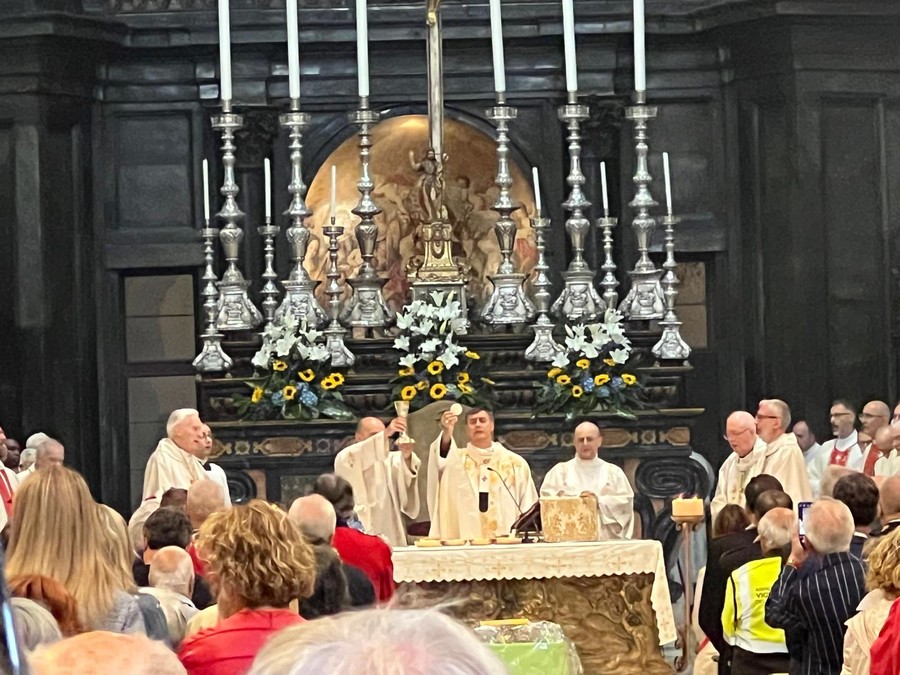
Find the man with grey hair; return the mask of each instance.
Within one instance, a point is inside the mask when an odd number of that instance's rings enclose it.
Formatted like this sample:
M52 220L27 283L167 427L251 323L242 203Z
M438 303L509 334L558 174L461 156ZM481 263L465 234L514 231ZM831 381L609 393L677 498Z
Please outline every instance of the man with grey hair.
M173 411L168 419L166 427L167 437L160 440L155 450L150 457L145 470L142 501L160 495L168 488L188 489L195 481L208 478L222 485L229 506L227 479L221 467L208 461L212 448L212 439L210 428L201 421L198 410L186 408Z
M169 635L173 648L177 649L184 637L187 623L199 611L190 598L194 591L195 575L191 558L185 550L176 546L167 546L157 550L150 564L149 579L150 586L141 588L139 592L154 596L159 602L165 616L169 631Z
M21 480L32 472L36 454L36 449L26 447L21 452L20 457L18 478Z
M231 507L226 492L220 483L212 480L197 480L188 488L185 508L185 512L190 520L193 531L196 532L209 516L217 512L226 510Z
M801 542L798 527L793 530L791 553L766 602L765 620L770 626L784 629L792 661L791 672L835 674L841 673L845 622L855 614L865 591L865 572L862 562L849 552L855 526L852 514L846 504L830 498L820 498L810 507L804 520L806 543Z
M57 440L42 432L38 432L28 437L26 441L25 449L20 457L20 470L18 475L19 483L36 470L55 464L62 464L64 460L64 446Z
M763 453L762 465L759 472L774 476L782 483L784 491L791 497L794 504L812 500L812 495L806 463L802 452L794 434L786 431L791 426L791 414L789 406L783 401L778 399L765 399L760 401L755 419L758 436L766 443Z

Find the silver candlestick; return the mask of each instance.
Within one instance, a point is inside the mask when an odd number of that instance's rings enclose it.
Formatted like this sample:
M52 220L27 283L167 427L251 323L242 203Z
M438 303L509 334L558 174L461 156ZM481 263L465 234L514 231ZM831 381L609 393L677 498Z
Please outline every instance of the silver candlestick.
M354 293L345 306L341 319L345 325L367 329L382 329L395 321L394 313L386 306L382 291L387 280L378 276L372 262L375 252L378 230L374 217L382 211L375 203L372 197L374 183L370 173L371 127L379 120L379 114L369 108L367 97L361 97L360 108L350 115L351 121L359 126L359 152L361 167L357 187L360 193L359 204L351 211L361 219L354 230L363 260L355 278L347 279Z
M535 234L537 260L534 270L531 284L533 297L537 312L537 319L532 326L535 336L533 341L525 352L526 360L537 362L550 362L562 348L553 338L553 330L554 326L548 315L550 303L552 283L547 273L550 269L545 258L546 232L550 224L550 219L541 217L539 211L537 217L531 219L531 224Z
M661 338L652 348L652 353L660 360L686 361L691 353L691 349L680 335L681 322L677 318L675 307L675 302L678 292L677 288L679 281L675 273L676 265L674 254L674 228L681 220L673 215L668 215L662 220L665 227L665 241L666 259L663 265L665 272L662 279L665 299L665 317L658 324L664 329Z
M326 275L328 280L325 291L329 298L329 306L330 322L325 330L326 338L326 346L330 353L332 366L339 367L348 367L354 365L355 358L343 341L347 330L341 326L340 320L341 298L343 290L338 282L340 275L337 263L339 247L339 239L344 231L344 227L335 225L335 219L331 218L330 225L323 229L323 233L328 239L329 265Z
M558 116L568 127L568 149L570 160L570 171L566 181L570 187L570 194L563 206L570 214L566 221L566 228L573 251L573 258L566 271L562 274L565 284L562 292L551 308L552 313L570 322L586 322L594 320L606 309L593 284L594 273L583 259L584 241L591 224L582 212L590 205L582 190L585 179L580 162L581 145L580 122L588 118L588 107L577 103L577 93L570 91L567 105L559 107Z
M286 213L290 217L291 224L285 232L290 245L293 267L287 279L281 283L285 289L285 297L273 316L276 321L281 321L285 314L290 314L300 323L304 322L310 327L323 325L327 318L325 313L315 297L314 291L320 282L311 279L304 267L304 263L310 236L310 231L304 222L311 213L304 200L306 189L302 176L302 135L310 120L310 115L299 111L299 99L291 99L291 112L279 116L280 125L289 130L289 142L291 173L291 180L287 189L293 198Z
M214 243L219 234L218 228L211 227L208 218L201 232L204 242L204 253L205 267L202 279L205 283L201 295L204 299L203 305L206 316L206 325L204 331L200 336L203 342L202 350L193 361L194 368L200 373L220 372L229 370L233 364L232 360L222 349L221 342L223 335L217 330L217 302L219 293L216 285L218 278L214 269Z
M664 299L660 280L662 273L653 263L648 254L651 233L655 226L655 220L649 213L650 209L657 205L650 192L649 185L652 181L648 166L648 122L656 117L657 107L646 105L646 92L636 92L636 105L626 108L626 117L634 122L635 131L634 135L637 166L633 181L636 187L636 195L629 204L635 211L632 226L637 236L639 257L635 267L629 274L631 278L631 288L619 308L627 320L645 320L662 319L664 315Z
M249 299L247 291L250 285L237 266L244 233L238 224L245 218L236 201L239 189L235 181L235 131L243 126L242 117L231 112L230 102L223 101L223 113L212 118L212 128L221 131L224 174L224 182L220 191L226 200L216 216L226 224L218 233L227 264L222 280L218 282L217 317L217 329L221 331L238 331L251 329L262 323L262 315Z
M617 226L618 218L610 217L607 210L604 217L597 220L597 226L602 230L603 238L604 261L601 267L604 274L600 284L604 290L602 297L607 307L616 307L618 303L618 294L616 290L619 284L615 274L617 267L613 258L613 247L612 230Z
M264 240L264 270L261 276L264 282L261 294L264 298L261 304L265 319L265 325L268 326L272 321L279 303L277 299L279 292L275 282L277 278L277 274L274 268L275 238L279 233L280 229L277 225L273 225L271 216L267 216L264 225L259 227L258 231Z
M534 318L536 310L524 290L525 275L516 271L512 261L512 253L516 236L516 225L511 216L512 212L521 208L521 204L513 201L510 194L512 179L509 169L509 148L508 125L517 115L516 108L506 105L504 95L498 93L496 105L486 111L487 116L495 122L497 129L497 154L498 168L495 183L500 191L492 208L500 215L494 229L500 246L501 260L497 273L489 277L493 285L493 291L480 316L485 323L495 326L526 324Z

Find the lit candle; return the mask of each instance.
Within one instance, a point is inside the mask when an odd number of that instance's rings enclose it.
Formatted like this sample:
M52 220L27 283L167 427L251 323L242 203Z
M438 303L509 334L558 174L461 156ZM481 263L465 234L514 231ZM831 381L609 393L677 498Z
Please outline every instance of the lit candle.
M332 164L331 171L330 202L330 218L333 222L336 218L336 166Z
M369 97L369 70L368 55L367 0L356 0L357 53L358 67L358 94L360 98Z
M292 99L299 99L300 93L299 66L298 10L297 0L286 0L287 41L288 61L289 97Z
M539 218L542 210L541 194L540 191L538 170L537 167L532 167L533 188L534 190L536 211Z
M604 214L605 218L609 216L608 192L607 187L607 179L605 162L601 162L600 169L601 167L601 177L602 199Z
M202 165L203 198L204 214L204 220L208 222L210 218L209 179L208 168L208 160L203 158Z
M567 91L574 92L578 91L577 78L577 70L575 46L575 26L573 0L562 0L565 61Z
M271 202L272 198L271 179L271 170L269 158L265 158L264 163L265 209L265 217L268 222L271 218Z
M671 186L670 177L669 157L668 152L663 152L664 175L667 211L669 217L673 215Z
M633 0L634 14L633 22L634 26L634 30L633 43L634 47L635 81L635 91L644 92L646 88L645 32L644 0Z
M498 94L506 91L504 56L500 0L490 0L490 17L495 90Z
M222 102L231 101L232 95L231 59L230 38L229 0L218 0L219 53L220 57L220 98Z

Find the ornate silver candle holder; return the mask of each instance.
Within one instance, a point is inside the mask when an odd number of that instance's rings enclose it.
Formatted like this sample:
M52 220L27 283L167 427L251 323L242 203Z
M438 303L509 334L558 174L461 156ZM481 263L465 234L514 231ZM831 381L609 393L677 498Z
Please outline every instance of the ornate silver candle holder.
M229 370L233 364L232 359L222 349L221 342L223 335L217 330L217 302L219 293L216 285L218 278L214 269L214 243L219 234L218 228L210 227L210 221L205 219L204 228L200 231L204 241L204 253L205 267L202 279L205 283L201 295L204 299L203 305L206 316L206 325L204 331L200 336L203 342L202 350L193 361L194 368L199 372L203 373L220 372Z
M618 308L628 320L645 320L662 319L664 315L664 299L660 280L662 273L651 261L648 254L650 237L656 223L654 219L649 213L650 209L657 205L650 192L649 185L652 181L648 166L648 122L656 117L657 108L646 104L645 92L636 92L636 105L626 107L626 117L634 122L635 153L637 160L637 166L633 181L636 187L636 195L629 204L635 211L632 226L637 236L639 257L634 269L629 274L631 278L631 288Z
M535 234L535 238L537 254L537 262L534 268L531 285L534 302L537 312L537 319L532 326L535 336L533 341L525 352L526 360L534 362L551 362L561 347L553 338L554 325L548 315L551 297L550 291L552 284L547 273L550 269L545 258L546 231L550 224L550 219L541 217L539 212L537 217L531 219L531 224Z
M494 228L500 246L501 260L497 273L489 277L493 285L493 291L481 314L481 319L486 323L493 326L526 324L534 318L535 309L524 289L525 275L516 271L512 261L512 253L516 236L516 225L510 215L522 206L513 201L510 194L512 179L509 169L509 148L508 123L517 117L517 108L506 105L502 94L498 94L497 104L486 111L487 116L495 122L497 129L497 152L498 168L495 183L499 189L498 197L492 208L500 215Z
M603 234L604 261L601 268L604 274L600 284L604 290L602 297L607 307L616 307L618 303L618 297L617 288L619 283L615 275L617 267L613 258L613 247L612 230L616 227L618 222L617 218L610 217L607 212L605 216L597 220L597 227L601 229Z
M221 331L238 331L251 329L262 323L262 315L249 299L247 291L250 285L237 266L244 233L238 224L243 220L244 214L237 205L236 197L240 191L235 181L235 131L243 126L242 117L231 112L230 102L223 102L223 113L212 118L212 127L221 132L224 175L224 181L220 192L226 199L216 217L225 222L225 226L218 233L227 264L222 280L218 282L217 317L217 329Z
M585 237L591 225L583 212L590 204L582 190L585 179L580 163L581 144L580 122L588 118L588 107L577 103L577 93L570 91L568 103L558 109L558 115L561 121L565 122L568 130L568 148L570 160L570 171L566 181L570 187L570 194L563 206L570 214L566 221L566 228L573 251L573 258L566 271L562 273L565 284L562 292L551 308L551 312L569 322L587 322L597 319L606 308L593 285L594 273L584 260L583 255Z
M677 286L679 281L675 273L676 265L674 254L674 227L681 221L677 217L669 215L662 220L665 227L665 239L666 259L663 265L665 272L662 279L665 299L665 318L658 323L664 329L661 338L652 348L652 353L660 360L686 361L691 353L691 349L680 335L681 322L677 319L675 308L675 300L678 293Z
M325 331L326 339L326 346L331 356L331 364L336 367L348 367L354 365L355 358L343 341L347 331L340 323L341 298L343 290L338 282L340 275L337 264L339 245L339 239L343 234L344 230L343 226L337 226L333 217L329 225L323 229L323 233L328 239L329 264L327 274L326 294L329 298L329 309L330 321Z
M275 313L274 320L279 321L287 314L294 316L298 322L305 322L309 326L321 326L326 322L327 316L315 297L314 291L320 282L311 279L303 266L311 233L305 223L306 218L311 214L303 198L307 188L302 179L302 135L310 120L310 115L299 111L299 100L294 99L291 103L291 112L279 116L279 123L289 130L289 141L291 176L288 191L293 197L286 213L290 217L291 224L286 231L286 236L290 245L293 266L286 280L281 283L285 289L285 297Z
M275 283L277 279L277 274L274 268L275 244L275 238L279 233L280 229L277 225L273 225L271 216L267 216L264 225L258 228L258 233L264 238L264 270L261 276L264 282L260 295L264 298L261 304L265 320L266 327L272 322L279 303L277 299L279 291Z
M352 211L360 220L355 229L355 234L363 261L355 278L347 279L353 291L340 318L345 325L367 329L383 329L395 321L394 313L386 306L382 291L387 280L378 276L372 263L377 242L378 228L373 218L382 211L372 199L373 181L370 175L371 128L379 119L378 113L369 109L367 96L360 99L360 108L350 115L351 121L359 126L359 152L361 167L357 187L360 193L360 201Z

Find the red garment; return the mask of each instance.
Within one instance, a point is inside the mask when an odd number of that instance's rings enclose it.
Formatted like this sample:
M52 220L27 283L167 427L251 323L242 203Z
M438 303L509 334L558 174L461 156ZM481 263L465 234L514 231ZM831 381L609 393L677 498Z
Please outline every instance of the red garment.
M877 460L883 456L883 452L873 443L869 449L863 470L864 475L870 477L874 477L874 470Z
M900 603L894 600L886 621L877 639L873 642L870 652L870 675L896 675L900 670Z
M851 446L844 450L840 450L836 447L832 450L828 464L842 467L846 467L850 449L854 446Z
M3 502L3 506L7 514L8 520L11 520L13 516L13 489L9 479L5 471L0 470L0 498Z
M245 609L218 623L215 627L202 630L184 641L179 649L178 657L189 675L242 675L248 671L256 655L271 635L284 628L304 622L303 618L289 609Z
M195 575L205 576L205 565L198 555L194 542L192 541L188 546L187 550L192 560Z
M346 526L340 526L335 529L335 533L332 540L332 545L337 551L341 559L346 563L360 568L371 581L379 601L386 601L390 599L396 587L393 577L393 568L390 546L377 536L368 535Z

